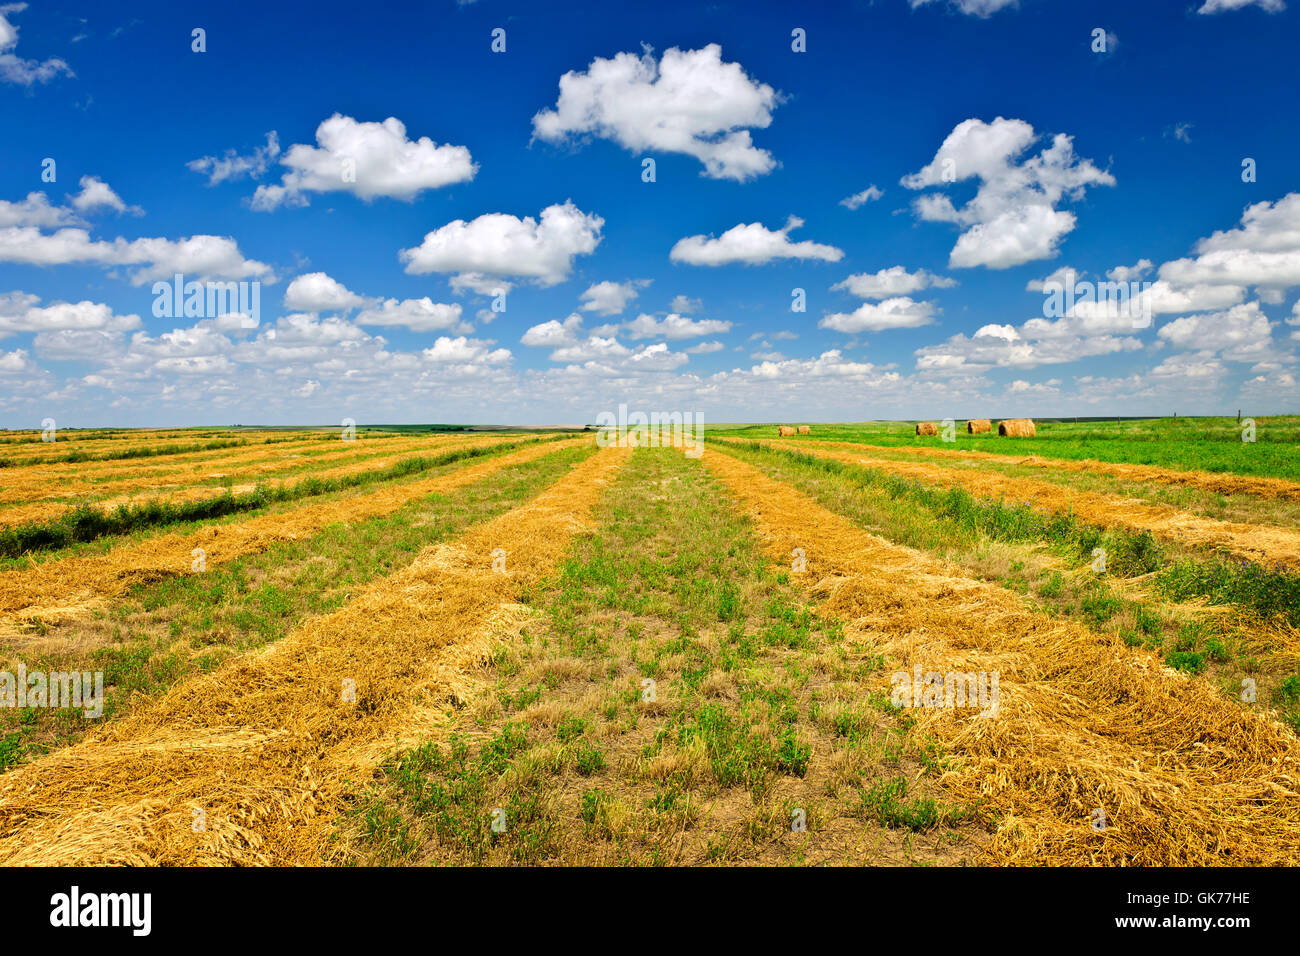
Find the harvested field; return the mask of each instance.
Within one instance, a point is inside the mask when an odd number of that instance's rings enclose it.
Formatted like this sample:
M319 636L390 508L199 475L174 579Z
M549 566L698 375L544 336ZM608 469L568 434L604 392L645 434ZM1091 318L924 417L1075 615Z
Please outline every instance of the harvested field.
M554 567L573 536L587 530L591 511L604 485L627 458L626 450L610 449L591 458L534 501L419 556L413 565L374 585L340 612L310 621L265 654L244 656L210 675L190 681L101 734L6 775L0 792L0 861L13 866L38 860L46 864L309 864L327 860L339 850L329 841L348 778L374 764L393 742L416 732L428 721L427 712L455 700L466 668L489 653L498 635L526 619L517 596ZM198 810L206 823L200 834L191 826ZM505 552L505 566L493 567L497 548Z
M196 549L202 549L205 565L218 564L233 557L262 550L276 542L301 538L335 522L346 522L389 513L407 501L478 480L507 465L548 454L563 443L537 445L461 467L445 475L398 484L372 492L294 508L282 514L270 514L230 524L213 525L192 533L173 533L114 548L106 554L53 558L27 568L0 572L0 632L15 625L37 620L48 623L67 619L132 586L169 576L193 572Z
M30 467L43 465L91 462L109 462L163 458L243 447L298 443L305 441L325 441L337 439L338 432L295 431L287 433L282 432L204 436L185 435L147 441L79 442L66 448L59 440L51 442L36 441L29 448L2 456L6 467Z
M919 728L941 739L960 761L943 782L1001 819L988 852L993 862L1080 865L1294 865L1300 861L1300 748L1294 735L1276 722L1250 713L1152 659L1078 628L1025 610L1014 594L970 579L944 563L869 535L804 496L725 455L713 455L705 464L753 514L772 560L785 563L796 547L806 554L805 585L821 613L843 619L856 639L878 649L908 678L915 672L1000 673L1000 701L992 720L955 707L919 707ZM1102 833L1090 826L1095 808L1103 808L1108 823Z
M315 462L332 458L391 453L406 449L430 446L453 441L492 440L501 436L457 434L422 437L415 439L398 436L370 436L347 442L341 441L337 435L289 441L282 440L142 459L117 459L84 463L56 463L6 468L4 485L0 487L0 502L21 501L36 491L67 492L61 482L93 487L100 484L124 483L170 475L193 476L239 468L298 461Z
M1288 506L1281 475L1208 475L1234 484L1234 508L1260 522L1223 520L1138 496L1150 465L957 452L890 424L897 445L835 442L836 429L760 426L764 442L712 435L702 444L601 448L591 434L405 434L343 447L316 439L111 461L7 469L44 494L95 495L100 505L173 502L175 513L15 552L0 563L0 672L100 674L102 715L36 703L0 710L0 862L16 865L915 865L1250 866L1300 863L1300 527L1267 523ZM211 516L184 507L215 500L214 472L281 492ZM1185 497L1209 509L1210 487L1188 485ZM962 442L998 441L977 431Z
M133 475L119 467L107 475L68 480L55 474L32 476L4 489L0 496L7 501L23 502L0 508L0 526L11 526L30 521L50 519L69 508L88 503L104 509L144 499L173 502L198 500L232 490L237 493L251 490L257 483L302 474L318 478L329 478L392 465L400 455L437 452L500 440L485 436L455 440L397 441L371 444L347 443L340 451L335 446L307 449L308 454L288 450L217 459L182 468L170 467Z
M1036 456L1011 456L985 452L936 448L895 447L857 443L809 441L808 445L830 448L850 448L868 453L886 451L929 458L948 458L971 461L984 461L1027 466L1058 472L1099 473L1138 481L1187 486L1223 494L1247 494L1260 497L1300 501L1300 483L1276 478L1178 470L1145 465L1122 464L1095 460L1048 459Z
M767 567L749 522L698 461L664 453L637 453L604 495L599 529L582 540L541 594L529 627L501 642L495 659L480 671L465 706L414 746L397 751L351 817L356 862L417 865L514 864L541 865L889 865L969 863L988 837L949 803L924 742L905 733L902 719L871 700L872 655L845 641L840 629L800 608L797 588ZM502 807L511 825L494 840L484 839L480 806ZM791 807L806 813L806 833L791 830Z
M1013 478L991 472L962 470L924 463L903 462L817 447L807 447L808 454L880 470L945 487L960 487L980 497L1012 499L1045 511L1071 513L1099 526L1119 526L1143 530L1190 545L1221 548L1247 559L1300 567L1300 531L1284 528L1249 525L1203 518L1165 506L1149 505L1134 500L1073 491L1048 482Z

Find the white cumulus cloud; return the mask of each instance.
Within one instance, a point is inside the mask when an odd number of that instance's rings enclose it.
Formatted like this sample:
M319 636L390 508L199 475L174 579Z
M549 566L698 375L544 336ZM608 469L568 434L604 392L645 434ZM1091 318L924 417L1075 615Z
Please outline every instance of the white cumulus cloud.
M1076 227L1075 214L1055 207L1064 200L1080 200L1088 186L1116 184L1113 176L1074 154L1072 137L1058 133L1038 155L1020 159L1038 137L1027 122L997 117L991 124L975 118L961 122L946 138L932 161L921 170L900 180L907 189L919 190L976 178L979 184L976 196L958 209L945 193L926 193L913 203L918 217L924 221L947 222L965 227L950 255L950 266L957 268L984 267L1001 269L1056 255L1060 240Z
M555 285L569 277L574 257L592 253L600 241L604 220L597 215L584 213L570 201L544 208L539 219L499 213L486 214L468 222L458 219L428 233L418 247L400 250L400 259L406 264L405 271L412 274L425 274L434 272L459 273L472 277L493 276L511 276L531 279L541 286Z
M292 280L285 291L284 304L286 308L301 312L327 312L346 311L364 304L366 300L348 289L323 271L299 276Z
M46 234L33 227L0 228L0 261L45 266L85 263L135 267L129 277L136 286L152 280L169 279L176 273L184 273L187 278L240 280L248 279L273 280L272 270L267 264L244 258L233 238L208 235L200 235L177 240L158 238L92 240L87 229L65 228Z
M500 365L509 362L512 357L510 351L503 348L491 349L492 342L467 338L463 336L455 337L440 336L432 347L422 350L421 354L426 361L437 364L478 365Z
M851 313L838 313L825 316L819 323L819 327L847 333L917 327L931 324L934 319L934 303L915 300L905 296L884 299L880 302L867 302Z
M1239 228L1217 232L1199 241L1194 248L1196 255L1163 263L1157 276L1179 288L1196 285L1254 287L1280 290L1300 285L1300 192L1293 192L1272 203L1265 201L1246 207Z
M608 316L622 313L631 301L638 297L639 289L649 286L650 280L641 279L622 282L604 281L591 285L581 296L581 310Z
M726 231L719 237L697 235L679 239L670 252L671 261L703 266L719 266L736 263L759 265L778 259L816 259L832 262L840 261L844 253L840 248L807 240L792 243L788 234L803 225L803 219L790 215L784 227L778 230L769 230L760 223L740 224Z
M0 337L22 332L82 331L86 330L123 331L138 328L141 323L139 315L117 315L109 305L85 300L76 303L58 302L43 307L36 305L37 297L19 292L0 295Z
M356 324L366 326L400 326L415 332L450 331L459 333L470 331L470 325L461 321L462 308L460 304L435 303L428 296L417 299L385 299L359 312L354 319Z
M628 336L633 339L660 338L675 340L699 337L729 332L733 324L729 321L704 319L696 320L677 314L669 314L660 320L649 314L642 314L626 326Z
M588 137L609 139L634 152L682 153L703 162L705 176L742 182L770 172L776 164L770 153L754 146L749 129L768 127L779 96L771 87L750 78L739 64L722 62L720 45L712 44L698 50L667 49L658 62L648 48L639 56L624 51L611 59L595 58L584 72L571 71L561 76L559 97L554 110L542 110L533 117L533 136L548 142L561 143Z
M0 200L0 228L19 226L31 226L50 228L76 224L80 220L73 211L65 207L52 205L44 192L35 191L28 194L25 199L18 201Z
M863 299L879 299L907 295L930 287L939 288L951 288L957 284L955 280L919 269L915 272L909 272L901 265L879 270L875 273L865 273L853 274L830 288L834 291L846 291Z
M423 191L471 180L478 169L466 147L447 144L439 145L428 137L408 140L404 123L392 116L381 122L364 122L336 113L319 125L316 132L317 146L294 144L280 157L280 163L288 168L279 185L261 185L250 201L253 209L268 211L283 205L307 205L311 193L346 192L368 201L381 196L410 201Z
M552 320L530 327L521 338L521 343L526 346L555 348L576 344L582 324L582 317L575 312L563 321Z
M1227 360L1255 362L1272 357L1277 353L1271 332L1272 326L1256 301L1235 306L1222 312L1186 316L1170 321L1160 328L1158 336L1174 347L1216 353Z
M143 210L134 206L128 206L106 182L94 176L84 176L79 179L80 192L71 197L71 205L80 213L87 214L106 207L118 213L129 212L136 215L143 214Z
M61 74L73 76L73 72L64 59L53 57L42 61L22 58L14 52L18 43L18 29L10 22L9 17L26 9L27 4L19 2L0 6L0 80L28 87L38 83L46 83Z

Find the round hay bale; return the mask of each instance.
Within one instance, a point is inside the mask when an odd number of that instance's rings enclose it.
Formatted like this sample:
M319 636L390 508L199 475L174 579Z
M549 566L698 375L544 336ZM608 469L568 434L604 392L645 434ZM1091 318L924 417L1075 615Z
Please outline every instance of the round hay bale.
M975 434L988 433L992 431L992 424L990 419L977 419L975 420L968 420L967 425L967 431L971 434Z
M1036 428L1034 422L1030 419L1010 419L999 422L998 431L999 436L1018 437L1036 437Z
M797 429L798 434L810 434L811 430L810 426L804 425L799 425Z
M932 422L921 422L916 424L915 429L915 434L919 436L926 435L938 435L938 430L937 425Z
M795 428L790 426L778 426L778 436L781 437L792 436L796 434Z

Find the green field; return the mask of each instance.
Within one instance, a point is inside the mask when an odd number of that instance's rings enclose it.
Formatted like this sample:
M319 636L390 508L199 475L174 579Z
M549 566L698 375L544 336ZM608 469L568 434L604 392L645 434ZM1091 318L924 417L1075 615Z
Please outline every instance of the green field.
M1243 426L1234 418L1176 418L1074 421L1070 420L1036 420L1038 434L1033 438L1002 438L995 434L968 435L963 418L956 420L956 442L947 443L937 436L915 436L914 421L872 421L815 425L811 439L891 446L924 446L1014 455L1031 453L1042 457L1156 465L1178 469L1277 477L1300 480L1300 416L1273 416L1256 418L1255 442L1243 442ZM777 424L803 424L799 421L743 425L723 424L707 428L709 435L760 438L774 437Z

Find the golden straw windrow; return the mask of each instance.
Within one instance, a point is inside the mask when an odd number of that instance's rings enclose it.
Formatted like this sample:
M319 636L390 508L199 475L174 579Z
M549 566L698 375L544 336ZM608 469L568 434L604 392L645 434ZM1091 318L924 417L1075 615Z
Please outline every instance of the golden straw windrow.
M79 506L86 505L103 510L111 510L121 505L180 504L220 497L228 493L237 495L250 493L260 484L278 485L288 488L307 480L336 478L392 466L404 457L375 454L371 456L341 455L322 462L287 461L271 462L251 468L189 479L175 475L131 482L129 490L115 489L102 484L90 486L102 496L87 495L84 489L78 494L15 504L0 508L0 527L14 527L25 524L57 520ZM407 449L413 458L471 447L473 443L449 443L435 448ZM336 463L340 458L350 460L350 464L316 468L312 466Z
M1300 483L1281 478L1173 469L1149 465L1105 462L1094 459L1071 459L1008 455L980 451L948 449L929 446L884 446L861 443L821 441L808 441L799 444L825 448L844 448L872 453L894 452L911 456L945 458L1026 466L1054 471L1102 474L1129 480L1184 486L1221 494L1243 494L1266 498L1300 501Z
M1071 622L1030 610L1010 590L973 579L955 564L879 539L800 492L727 454L711 454L705 464L752 514L768 555L788 566L794 548L802 549L807 572L792 577L803 582L823 613L845 621L848 636L884 654L899 673L880 677L885 696L938 674L944 682L937 702L959 704L956 678L978 679L998 688L996 707L926 706L911 709L919 731L940 740L956 762L940 781L956 799L981 808L998 824L986 854L990 863L1035 865L1295 865L1300 862L1300 742L1286 727L1222 695L1206 682L1165 668L1156 658Z
M69 463L52 463L22 466L4 469L2 489L32 491L43 488L57 489L60 482L70 479L89 481L93 479L127 481L140 477L181 473L233 463L299 455L307 457L339 450L333 443L312 441L263 444L192 452L168 456ZM6 493L2 500L21 500L10 493Z
M443 493L479 480L511 465L527 462L591 439L579 438L565 441L540 443L494 457L474 461L438 476L384 485L376 490L309 504L232 523L210 525L193 532L165 534L119 545L102 554L56 557L0 573L0 634L33 620L52 623L80 615L104 600L126 592L132 586L192 572L197 549L206 565L217 564L267 549L277 543L310 537L332 523L355 523L390 514L411 501L436 493Z
M278 483L290 488L300 481L337 478L394 466L404 459L435 455L491 443L472 438L467 440L367 449L366 453L350 452L330 455L324 459L305 460L300 458L267 462L250 468L239 467L234 473L214 474L186 481L175 475L133 482L130 492L92 500L44 500L0 508L0 527L11 527L30 522L56 519L69 509L83 503L106 509L129 503L139 504L151 502L182 503L222 496L228 491L237 494L251 492L260 482L275 481L287 472L292 472L292 480L280 479ZM345 459L348 464L322 468L313 467L333 463ZM156 494L141 494L152 488L169 488ZM91 487L104 491L112 490L100 484Z
M357 599L335 613L310 619L264 653L250 652L201 677L189 680L83 741L13 770L0 779L0 865L314 864L335 859L341 848L332 840L348 786L370 771L395 742L427 726L429 708L445 709L469 684L466 667L488 656L498 635L527 618L517 601L522 591L552 571L575 535L590 529L595 503L630 451L608 447L587 458L534 500L445 543L425 548L410 566L367 587Z
M1227 521L1199 516L1165 505L1147 503L1134 499L1075 490L1052 482L1008 476L1002 473L945 467L932 464L871 457L858 453L817 448L803 449L813 456L867 467L945 487L960 487L979 497L1002 498L1023 502L1037 509L1052 512L1070 511L1086 523L1149 531L1158 536L1188 544L1223 548L1243 558L1293 567L1300 566L1300 531L1280 527Z
M241 461L263 456L299 454L321 454L357 445L375 444L375 440L369 437L352 442L342 442L337 435L331 440L315 437L286 441L260 442L191 451L170 455L134 458L97 459L81 462L50 462L27 465L11 466L6 470L10 479L31 479L47 475L110 476L137 471L147 474L169 470L179 470L197 464L206 466L222 461Z
M30 467L45 464L78 464L58 460L69 454L114 455L129 451L140 457L126 459L116 458L91 459L95 463L148 460L152 456L140 452L157 452L169 446L193 447L193 451L159 454L155 457L171 458L183 454L195 454L204 451L203 446L215 442L225 444L225 450L243 445L260 446L326 440L338 437L339 431L297 431L289 433L245 433L230 435L179 435L163 440L137 441L133 440L111 441L101 443L56 441L35 443L21 453L5 453L0 456L10 460L13 467ZM205 450L210 454L220 448Z
M133 441L184 436L215 437L238 433L232 430L181 427L158 429L136 428L62 429L57 432L58 440L65 443L114 442ZM42 436L46 432L38 428L7 431L0 435L0 448L19 446L42 445ZM239 430L246 435L249 431Z
M354 442L330 441L287 442L141 459L116 459L105 462L31 466L0 470L0 503L34 499L44 492L66 495L65 487L71 482L91 489L100 488L112 483L136 483L177 476L190 480L197 476L219 477L223 470L270 463L277 467L295 462L302 464L331 457L382 454L402 448L429 447L446 443L450 438L428 437L421 439L360 439ZM460 440L470 440L472 436L456 435Z
M135 449L174 444L202 443L216 441L256 440L292 434L288 432L245 431L237 432L215 432L192 430L153 432L146 430L134 430L116 435L76 435L56 428L52 440L41 437L46 433L35 431L20 439L0 439L0 453L7 455L15 453L39 455L62 454L74 451L87 453L129 449ZM310 434L305 430L295 430L300 434Z

